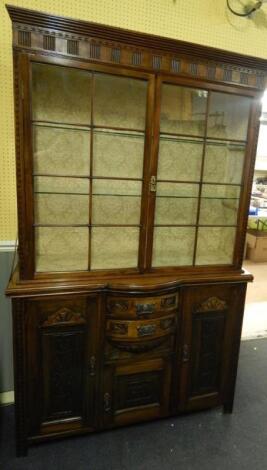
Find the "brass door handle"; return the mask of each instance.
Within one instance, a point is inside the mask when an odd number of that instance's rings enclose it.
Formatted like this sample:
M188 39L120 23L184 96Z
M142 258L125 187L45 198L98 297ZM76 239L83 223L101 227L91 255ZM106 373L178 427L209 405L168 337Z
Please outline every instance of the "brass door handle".
M189 346L186 344L185 344L182 349L182 362L184 363L188 362L190 357L189 350Z
M96 370L95 371L96 367L96 360L95 356L91 356L89 362L89 370L90 376L95 376Z
M150 181L150 192L156 192L157 187L156 189L157 184L156 181L156 176L151 176Z
M104 396L104 410L107 414L108 413L111 411L111 395L109 393L105 393Z

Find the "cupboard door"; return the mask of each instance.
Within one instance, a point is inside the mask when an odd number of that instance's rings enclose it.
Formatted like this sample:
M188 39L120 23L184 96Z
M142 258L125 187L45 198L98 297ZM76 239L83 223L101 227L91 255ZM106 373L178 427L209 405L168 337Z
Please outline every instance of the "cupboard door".
M175 79L168 83L158 78L158 114L156 126L156 135L155 156L151 170L154 184L152 188L151 205L154 216L153 227L152 268L180 266L226 265L232 265L234 261L234 253L240 216L239 206L243 195L243 176L246 151L248 144L248 126L252 103L252 97L236 95L228 90L220 92L210 89L195 88L181 84Z
M98 302L96 297L81 296L76 298L31 299L28 303L27 315L26 339L28 346L28 376L27 380L30 420L30 434L40 434L78 429L84 426L89 427L95 427L95 391L98 368L97 345Z
M201 287L189 287L184 290L182 343L180 348L181 374L179 403L178 408L182 410L190 410L208 407L224 403L225 409L231 411L232 407L241 331L245 293L246 288L244 285L228 286L213 285Z
M104 427L120 425L146 420L152 419L168 415L169 411L170 380L171 378L171 367L169 359L158 358L144 361L125 364L106 366L104 377L103 400L103 423Z
M152 133L149 126L153 109L154 80L153 75L91 64L81 67L74 61L51 61L48 57L43 60L24 57L23 70L25 93L30 99L24 101L25 128L28 136L27 161L28 174L27 189L27 218L29 227L27 241L32 256L26 260L28 277L49 272L55 273L118 269L134 271L142 270L144 264L143 241L147 238L146 215L147 182Z

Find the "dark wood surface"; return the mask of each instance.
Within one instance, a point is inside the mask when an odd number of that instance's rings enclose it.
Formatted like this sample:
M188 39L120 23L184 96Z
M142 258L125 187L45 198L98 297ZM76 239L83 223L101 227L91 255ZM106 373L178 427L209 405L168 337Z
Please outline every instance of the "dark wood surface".
M266 82L267 61L165 38L64 18L24 9L7 6L13 25L14 74L19 242L19 263L9 283L6 294L13 298L15 388L18 455L25 455L28 445L35 442L104 429L219 405L227 412L232 412L246 285L253 277L241 268L245 237L247 216L259 126L260 99ZM35 61L143 79L148 81L145 153L142 182L143 190L140 224L140 242L138 266L134 269L92 272L35 273L34 258L33 214L31 108L30 64ZM149 190L150 177L157 175L159 141L161 86L163 82L251 97L254 103L250 117L233 265L151 268L155 203L155 194ZM87 225L91 231L92 220Z

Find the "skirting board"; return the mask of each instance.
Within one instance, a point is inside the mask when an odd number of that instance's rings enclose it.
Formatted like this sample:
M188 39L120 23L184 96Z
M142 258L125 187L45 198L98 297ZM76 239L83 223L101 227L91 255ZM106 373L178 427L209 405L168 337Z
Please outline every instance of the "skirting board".
M0 252L3 252L14 251L16 246L16 241L14 240L3 240L5 241L0 241Z
M4 405L13 404L14 402L14 391L7 391L9 392L4 392L0 393L0 405Z

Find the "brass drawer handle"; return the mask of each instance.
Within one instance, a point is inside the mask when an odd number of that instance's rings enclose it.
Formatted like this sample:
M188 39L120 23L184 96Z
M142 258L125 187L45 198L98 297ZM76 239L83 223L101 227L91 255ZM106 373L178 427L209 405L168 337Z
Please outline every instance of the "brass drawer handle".
M154 312L156 307L156 304L150 304L146 303L148 304L136 304L136 314L139 315L150 314Z
M148 325L141 325L137 327L138 335L139 336L148 336L153 335L156 331L157 325L155 324L152 324Z

